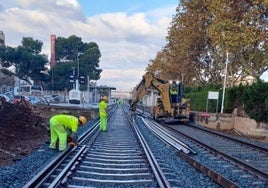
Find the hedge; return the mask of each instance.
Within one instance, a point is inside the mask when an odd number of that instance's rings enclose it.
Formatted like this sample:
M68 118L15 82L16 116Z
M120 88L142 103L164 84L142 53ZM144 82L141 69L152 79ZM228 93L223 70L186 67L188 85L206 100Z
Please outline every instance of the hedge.
M242 86L242 85L230 88L226 88L225 94L224 107L224 113L231 113L234 108L243 108L250 117L258 122L268 122L268 83L263 81L259 80L256 82L249 86ZM208 92L211 91L215 92L219 92L219 97L217 110L218 114L221 110L222 98L222 85L207 85L192 88L188 87L185 88L184 97L190 99L191 103L191 111L206 111ZM208 107L208 112L216 112L216 106L217 100L209 100Z

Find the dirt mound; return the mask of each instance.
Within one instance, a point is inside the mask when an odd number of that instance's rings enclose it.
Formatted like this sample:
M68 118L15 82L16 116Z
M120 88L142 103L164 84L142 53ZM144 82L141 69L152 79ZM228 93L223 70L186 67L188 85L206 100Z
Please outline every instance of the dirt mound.
M41 144L45 143L48 139L49 134L48 131L47 120L38 115L42 113L32 107L28 101L22 101L14 104L6 102L3 98L0 97L0 167L11 164L16 161L21 159L30 153L38 148Z

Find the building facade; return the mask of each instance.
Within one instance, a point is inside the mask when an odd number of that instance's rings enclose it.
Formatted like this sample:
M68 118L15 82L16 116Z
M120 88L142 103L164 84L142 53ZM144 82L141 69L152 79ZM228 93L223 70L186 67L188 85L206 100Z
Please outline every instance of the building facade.
M0 45L5 46L5 36L3 32L4 31L0 31Z

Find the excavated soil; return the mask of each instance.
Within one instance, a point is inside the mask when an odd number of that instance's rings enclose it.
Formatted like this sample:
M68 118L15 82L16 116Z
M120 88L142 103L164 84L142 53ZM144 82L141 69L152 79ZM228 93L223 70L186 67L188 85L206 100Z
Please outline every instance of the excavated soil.
M40 116L41 112L36 106L34 109L28 101L22 101L14 104L6 102L4 99L0 97L0 167L4 166L9 165L21 159L37 149L41 145L48 141L49 136L48 127L48 119Z

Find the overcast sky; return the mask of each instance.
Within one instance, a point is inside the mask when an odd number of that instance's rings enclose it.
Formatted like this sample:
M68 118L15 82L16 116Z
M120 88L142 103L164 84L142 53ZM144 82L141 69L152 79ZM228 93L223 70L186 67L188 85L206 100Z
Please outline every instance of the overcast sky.
M161 50L166 43L165 38L167 35L167 31L179 1L177 0L0 0L0 31L4 32L7 46L15 47L21 44L22 37L32 37L36 40L40 40L44 43L43 48L43 53L47 54L50 60L50 35L54 34L58 36L67 38L72 35L80 36L83 42L96 42L99 46L102 56L100 60L100 68L104 70L101 74L101 79L97 81L99 85L105 85L115 87L120 91L129 91L140 81L149 62L149 60L155 58L156 53Z

